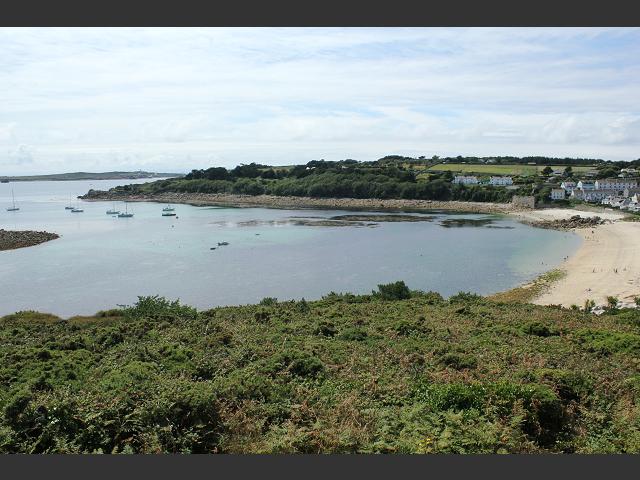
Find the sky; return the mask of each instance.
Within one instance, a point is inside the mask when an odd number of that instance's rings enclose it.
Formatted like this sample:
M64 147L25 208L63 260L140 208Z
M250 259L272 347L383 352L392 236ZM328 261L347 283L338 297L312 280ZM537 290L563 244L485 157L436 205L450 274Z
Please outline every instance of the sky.
M631 160L640 158L640 28L4 28L0 28L0 175L119 170L182 172L213 166L232 167L241 163L288 164L341 159L373 160L391 154L414 156L446 156L541 155Z

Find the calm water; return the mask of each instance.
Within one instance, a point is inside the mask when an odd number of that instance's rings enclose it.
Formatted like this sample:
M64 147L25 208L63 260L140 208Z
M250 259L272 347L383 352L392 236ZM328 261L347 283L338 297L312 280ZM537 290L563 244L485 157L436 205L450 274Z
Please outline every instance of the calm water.
M85 213L72 213L63 209L69 202L69 195L83 195L89 188L106 189L123 181L76 181L72 182L32 182L0 184L0 228L46 230L60 234L62 238L37 246L0 253L0 315L28 309L51 312L60 315L91 314L99 310L135 302L138 295L159 294L201 308L222 305L253 303L267 296L283 299L316 299L331 291L367 293L381 283L403 279L411 288L438 291L447 296L462 290L486 294L504 290L528 280L557 265L580 245L580 238L573 234L533 228L496 215L433 213L431 222L378 223L377 227L329 227L292 225L292 216L328 217L352 212L317 210L286 210L255 208L226 208L174 205L178 218L160 216L163 205L150 203L129 203L134 218L114 218L104 213L113 205L107 202L80 202ZM440 222L453 219L490 219L492 224L446 228ZM6 212L13 187L20 212ZM224 240L230 245L209 250Z

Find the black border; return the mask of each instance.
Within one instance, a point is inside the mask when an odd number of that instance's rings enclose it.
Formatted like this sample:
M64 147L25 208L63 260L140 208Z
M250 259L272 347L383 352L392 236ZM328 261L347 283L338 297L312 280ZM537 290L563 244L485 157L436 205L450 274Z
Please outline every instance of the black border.
M10 3L6 0L0 8L0 26L357 26L640 26L640 3L632 0L582 1L464 0L435 1L417 0L370 1L356 0L296 0L174 1L130 0L126 2L111 0L18 0ZM114 474L122 474L127 478L189 478L202 476L224 478L263 477L292 478L327 478L327 475L354 478L447 478L489 476L493 478L605 478L637 475L640 456L627 455L553 456L549 455L469 456L440 455L436 456L226 456L113 456L0 455L0 467L3 478L47 477L82 478L113 478Z
M25 473L40 474L38 478L57 477L66 479L79 478L108 478L112 480L114 474L125 474L125 478L148 479L217 478L226 479L251 478L261 480L266 477L279 479L346 478L353 480L364 478L382 478L386 479L407 478L425 479L480 478L519 480L529 479L622 478L627 472L634 479L640 462L640 456L636 455L393 455L165 455L128 455L120 456L98 455L7 455L0 457L0 465L4 478L25 478Z
M640 26L640 3L633 0L532 0L305 0L41 0L5 0L0 8L0 26L281 26Z

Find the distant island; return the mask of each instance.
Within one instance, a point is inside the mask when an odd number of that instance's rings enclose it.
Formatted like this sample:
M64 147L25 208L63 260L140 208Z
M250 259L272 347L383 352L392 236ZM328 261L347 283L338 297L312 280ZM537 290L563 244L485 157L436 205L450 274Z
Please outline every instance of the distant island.
M5 183L23 181L61 181L84 180L108 180L129 179L152 178L176 178L184 176L184 174L178 173L164 173L141 171L128 172L124 171L112 171L110 172L78 172L55 174L20 176L0 176L0 182Z

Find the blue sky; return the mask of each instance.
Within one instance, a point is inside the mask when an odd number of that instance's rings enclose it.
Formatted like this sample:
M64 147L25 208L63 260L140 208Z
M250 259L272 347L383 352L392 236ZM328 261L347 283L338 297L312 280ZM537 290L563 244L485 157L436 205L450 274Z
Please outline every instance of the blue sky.
M303 163L313 159L375 159L387 154L424 155L536 155L593 157L620 160L640 159L640 29L562 28L163 28L138 29L110 28L0 28L0 174L41 173L83 170L139 169L181 171L215 165L230 166L253 161L271 164Z

